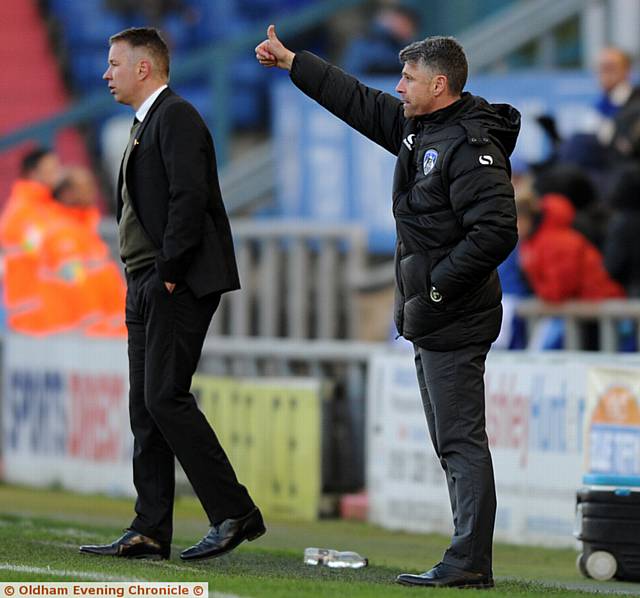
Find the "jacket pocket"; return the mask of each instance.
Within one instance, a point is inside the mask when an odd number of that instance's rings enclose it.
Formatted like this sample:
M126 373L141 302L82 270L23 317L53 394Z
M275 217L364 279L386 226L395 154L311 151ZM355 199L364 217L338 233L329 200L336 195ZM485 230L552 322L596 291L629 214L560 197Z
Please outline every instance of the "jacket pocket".
M399 262L399 275L402 287L402 292L406 300L418 294L430 291L430 280L431 262L428 254L424 253L413 253L402 257Z

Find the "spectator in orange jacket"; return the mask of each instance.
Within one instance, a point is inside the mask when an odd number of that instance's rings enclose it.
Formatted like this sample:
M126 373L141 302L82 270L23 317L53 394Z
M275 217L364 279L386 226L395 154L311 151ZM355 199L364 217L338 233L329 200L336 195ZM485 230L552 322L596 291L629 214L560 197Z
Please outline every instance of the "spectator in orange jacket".
M100 213L96 205L97 188L94 176L88 168L74 166L66 169L64 175L54 190L54 197L64 208L64 213L93 232L97 232L100 219Z
M53 151L43 148L37 148L27 153L22 160L21 165L20 176L13 186L9 197L0 216L0 243L3 253L4 291L4 303L9 310L33 303L35 291L34 282L37 276L38 255L45 229L51 221L57 217L59 206L53 196L53 189L60 179L61 169L57 155Z
M21 177L14 185L10 199L0 219L0 239L4 252L4 286L5 304L9 312L7 320L11 330L28 334L43 335L75 329L91 335L110 336L124 336L125 328L123 319L125 290L122 274L110 255L109 249L97 234L99 214L95 206L96 187L92 174L86 169L71 167L60 180L61 169L55 154L46 150L35 150L24 157ZM51 190L56 186L55 196Z
M53 151L43 148L38 148L26 154L22 160L19 179L14 183L9 197L0 216L0 243L4 251L16 249L29 251L38 247L42 236L42 232L53 212L57 212L58 205L53 196L53 190L60 180L62 172L58 157Z
M119 267L112 258L108 248L98 234L99 213L95 205L97 190L92 172L82 167L70 168L55 192L56 199L62 204L66 218L50 229L43 242L43 257L50 272L56 272L58 277L66 281L73 281L78 291L76 298L79 314L83 315L84 333L93 336L126 336L124 320L126 289L123 277Z
M123 336L125 332L123 316L124 311L125 289L123 278L119 268L111 258L109 250L97 233L99 217L95 204L96 186L91 172L82 168L70 168L54 192L59 205L54 217L50 219L43 231L37 254L37 273L32 285L36 299L29 308L10 314L8 320L11 328L27 334L44 335L74 329L91 335L110 336Z
M596 247L592 244L580 233L571 227L575 216L575 208L565 196L558 194L547 194L542 197L540 203L541 216L538 226L520 243L520 257L521 265L536 296L546 301L559 302L571 299L596 300L625 297L624 288L610 277L604 266L602 256Z

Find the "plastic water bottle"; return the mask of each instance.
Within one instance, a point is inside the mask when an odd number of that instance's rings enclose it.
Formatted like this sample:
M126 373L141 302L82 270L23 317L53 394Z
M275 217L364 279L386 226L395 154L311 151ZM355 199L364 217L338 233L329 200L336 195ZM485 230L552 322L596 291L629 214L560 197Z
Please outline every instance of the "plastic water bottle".
M339 551L332 549L311 547L304 550L304 563L310 565L324 565L333 568L361 568L368 565L368 559L352 551Z

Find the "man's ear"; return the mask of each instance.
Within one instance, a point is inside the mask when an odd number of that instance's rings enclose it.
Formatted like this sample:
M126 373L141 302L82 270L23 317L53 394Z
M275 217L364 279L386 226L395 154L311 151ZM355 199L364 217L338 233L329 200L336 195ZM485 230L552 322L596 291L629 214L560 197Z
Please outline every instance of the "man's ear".
M448 79L446 75L439 74L434 77L433 82L433 92L436 97L446 92L448 88Z
M152 66L150 61L146 59L143 59L138 62L137 69L137 74L139 79L142 80L147 79L150 75L152 71Z

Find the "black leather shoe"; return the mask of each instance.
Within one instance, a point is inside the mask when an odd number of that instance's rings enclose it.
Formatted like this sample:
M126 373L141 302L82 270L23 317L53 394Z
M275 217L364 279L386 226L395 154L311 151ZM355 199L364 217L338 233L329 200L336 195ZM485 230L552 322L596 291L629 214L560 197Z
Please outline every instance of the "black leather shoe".
M211 528L201 541L195 545L183 551L180 555L181 559L187 561L218 557L234 549L245 540L252 541L263 535L266 530L261 514L257 507L244 516L236 519L226 519L219 524Z
M484 574L471 572L460 569L444 563L440 563L430 570L420 575L408 574L402 574L397 577L396 582L405 585L413 586L438 587L477 588L477 589L488 588L493 588L495 585L492 577Z
M126 530L124 535L111 544L103 545L86 545L80 546L80 552L85 553L106 556L112 556L128 558L149 559L155 560L168 559L170 555L170 546L164 545L157 541L141 534L133 530Z

